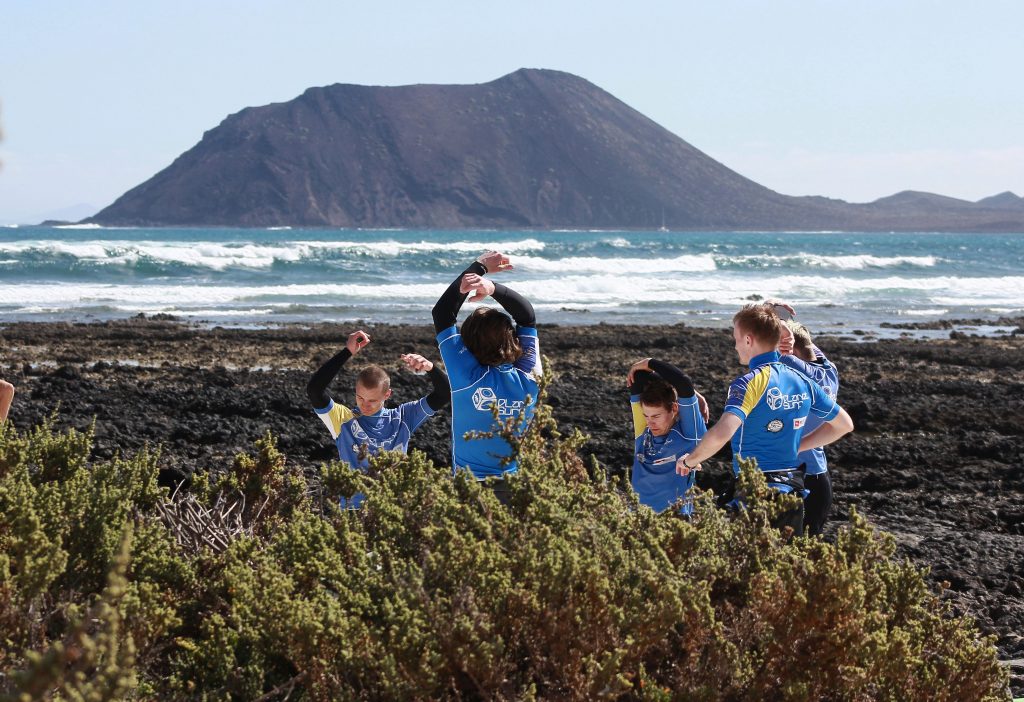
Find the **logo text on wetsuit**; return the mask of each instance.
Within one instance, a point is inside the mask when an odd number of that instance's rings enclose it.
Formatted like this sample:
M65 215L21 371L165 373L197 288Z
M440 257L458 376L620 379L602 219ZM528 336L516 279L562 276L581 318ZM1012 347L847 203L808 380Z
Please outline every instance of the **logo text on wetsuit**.
M493 406L497 406L498 416L511 416L516 414L522 410L525 403L521 400L510 401L504 398L497 398L493 389L485 387L480 387L472 394L472 401L476 410L490 412Z
M799 408L805 400L809 399L809 393L802 393L790 395L783 394L778 387L772 387L767 391L766 402L770 409L774 410Z

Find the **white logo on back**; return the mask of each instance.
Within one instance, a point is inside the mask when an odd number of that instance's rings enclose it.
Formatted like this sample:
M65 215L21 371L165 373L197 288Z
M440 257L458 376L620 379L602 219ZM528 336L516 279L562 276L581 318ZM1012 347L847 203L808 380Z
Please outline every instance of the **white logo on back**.
M493 406L497 406L499 416L511 416L523 409L525 402L520 400L510 401L504 398L497 398L495 391L491 388L485 387L480 387L475 390L472 396L472 401L475 408L479 411L491 412Z
M770 387L767 393L766 402L770 409L774 411L781 409L792 409L801 407L803 401L809 399L809 394L805 392L800 394L788 395L783 394L778 387Z

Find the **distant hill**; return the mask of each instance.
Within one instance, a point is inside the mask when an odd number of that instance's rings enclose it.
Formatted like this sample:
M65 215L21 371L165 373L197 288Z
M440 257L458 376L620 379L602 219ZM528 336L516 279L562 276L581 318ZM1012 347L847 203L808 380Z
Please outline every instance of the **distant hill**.
M180 225L382 227L593 228L758 229L831 229L1024 230L1024 213L1003 194L977 204L923 193L903 193L868 204L852 204L828 198L783 196L734 172L585 79L558 71L523 69L486 84L377 87L340 84L308 90L289 102L245 109L230 116L166 168L86 221L110 225Z

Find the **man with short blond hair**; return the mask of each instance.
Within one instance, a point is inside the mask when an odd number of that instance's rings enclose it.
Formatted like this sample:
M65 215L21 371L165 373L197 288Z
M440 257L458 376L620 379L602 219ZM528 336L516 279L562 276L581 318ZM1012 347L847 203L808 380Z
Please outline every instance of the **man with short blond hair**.
M401 359L412 372L428 374L433 384L433 392L418 400L404 403L395 408L387 408L384 403L391 397L390 378L385 370L377 365L366 366L357 376L355 387L356 409L335 402L327 392L327 387L349 359L356 355L372 341L366 331L358 330L350 334L344 348L320 367L307 384L307 393L314 410L327 427L337 447L340 459L365 472L369 463L369 457L383 450L407 452L411 435L422 423L450 401L451 395L447 375L430 361L417 354L402 354ZM343 506L357 507L362 503L363 495L357 495L348 501L343 501Z
M749 366L750 371L731 382L725 409L721 418L708 432L692 452L679 458L676 471L683 476L701 468L701 463L711 457L728 442L732 441L734 477L738 475L740 459L754 458L771 488L781 493L803 492L803 475L798 457L799 452L832 443L853 429L852 419L820 386L805 376L780 362L777 348L782 332L782 320L770 306L759 304L745 306L733 317L733 334L736 352L740 362ZM800 507L780 516L775 526L789 526L797 536L803 533L803 510L802 501ZM812 413L824 422L816 432L804 435L803 428Z

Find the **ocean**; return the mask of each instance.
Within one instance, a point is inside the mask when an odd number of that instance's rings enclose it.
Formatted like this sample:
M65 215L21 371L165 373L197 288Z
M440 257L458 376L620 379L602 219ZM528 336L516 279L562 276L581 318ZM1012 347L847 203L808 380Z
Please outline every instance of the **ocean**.
M628 323L726 326L733 312L745 302L771 296L784 298L797 308L799 318L817 332L891 334L887 325L948 319L979 319L979 333L1007 333L998 319L1024 315L1024 234L527 231L370 230L181 228L108 228L76 225L60 227L0 227L0 321L92 321L162 313L209 325L240 326L319 322L430 323L430 308L446 286L482 249L498 249L510 255L516 270L494 276L532 299L540 322L566 324Z

